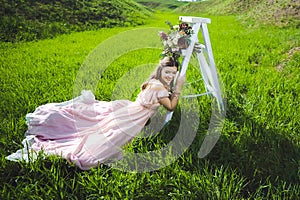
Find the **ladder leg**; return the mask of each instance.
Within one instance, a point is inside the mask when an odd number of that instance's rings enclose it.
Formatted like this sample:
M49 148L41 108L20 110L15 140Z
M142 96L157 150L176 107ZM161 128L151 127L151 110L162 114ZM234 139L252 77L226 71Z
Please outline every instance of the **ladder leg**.
M202 23L202 33L204 40L208 58L209 62L209 67L211 75L211 83L214 89L214 91L213 93L217 100L222 111L224 111L224 103L221 95L221 91L217 74L215 63L212 51L211 42L210 42L208 30L207 25L206 23Z

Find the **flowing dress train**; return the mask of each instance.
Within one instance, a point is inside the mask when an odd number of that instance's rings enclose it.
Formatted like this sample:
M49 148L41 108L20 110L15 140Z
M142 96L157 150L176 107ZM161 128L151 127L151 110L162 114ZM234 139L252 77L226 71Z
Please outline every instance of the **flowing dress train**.
M146 88L140 92L135 101L123 100L117 100L109 102L96 100L92 92L88 90L83 90L80 96L68 101L60 103L51 103L40 106L32 113L27 113L26 118L28 129L25 134L26 138L23 141L24 148L6 157L9 160L15 161L20 160L28 161L29 157L28 149L36 153L42 151L48 155L54 154L62 157L76 164L80 169L87 170L96 166L100 163L108 163L122 158L122 147L140 133L148 120L152 116L157 112L159 105L159 98L168 97L169 93L158 80L151 80Z

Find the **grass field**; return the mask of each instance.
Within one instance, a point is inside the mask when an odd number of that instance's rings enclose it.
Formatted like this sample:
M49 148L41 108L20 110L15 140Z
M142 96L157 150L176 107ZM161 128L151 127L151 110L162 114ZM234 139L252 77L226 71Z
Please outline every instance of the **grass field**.
M165 1L153 0L149 1L147 0L134 0L134 1L143 5L149 8L149 9L165 11L172 11L184 5L187 5L188 3L189 2L185 2L173 0L163 0Z
M300 175L300 126L299 122L300 114L299 98L300 64L299 41L300 35L298 29L282 29L273 27L247 28L241 25L234 16L211 16L212 24L208 25L217 68L226 93L227 105L227 114L221 137L209 155L202 159L197 157L197 152L205 135L210 115L209 101L205 96L198 99L201 115L196 138L190 147L180 158L170 165L154 172L135 173L123 172L103 165L89 171L83 171L62 159L51 157L28 163L16 163L5 160L6 156L20 148L24 133L27 128L25 122L26 113L33 112L36 107L45 103L66 101L73 98L74 82L81 65L92 50L107 39L131 28L115 28L75 33L59 36L53 39L22 43L0 43L1 62L0 73L1 92L0 117L0 156L0 199L297 199L300 195L299 179ZM132 51L122 55L111 64L103 74L101 81L96 88L96 99L111 100L116 82L131 69L146 63L154 63L159 60L160 49L145 48ZM176 111L174 121L155 137L135 140L126 148L138 151L147 151L152 148L161 148L172 138L172 128L176 127ZM178 21L178 14L159 13L143 28L155 27L168 28L164 21L168 20L174 23ZM188 79L189 83L199 76L195 71L189 71Z

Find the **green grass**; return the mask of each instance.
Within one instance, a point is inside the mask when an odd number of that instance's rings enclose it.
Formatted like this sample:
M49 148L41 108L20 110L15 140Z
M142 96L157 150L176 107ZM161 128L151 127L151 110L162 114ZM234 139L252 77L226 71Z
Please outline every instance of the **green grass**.
M67 0L58 0L54 2L43 1L3 0L1 9L0 10L0 41L7 42L14 42L39 40L41 39L52 38L58 35L73 32L92 30L97 30L102 28L123 27L130 27L145 24L151 14L145 7L130 0L116 0L112 1L96 0L87 1Z
M169 11L173 11L182 6L188 4L188 2L182 2L175 0L162 0L164 1L156 0L150 0L152 1L146 0L134 0L134 1L147 7L150 9L154 10Z
M26 113L31 112L38 106L46 103L66 101L73 97L73 86L77 73L88 54L100 43L112 36L131 28L116 28L74 33L36 42L18 43L1 43L0 81L1 85L0 124L0 153L1 157L0 172L0 199L7 199L295 199L300 196L299 179L300 142L299 107L299 74L300 53L296 51L292 55L288 55L289 50L299 45L299 32L295 29L282 29L273 27L261 28L246 28L238 23L234 16L211 16L212 24L208 25L216 63L227 97L227 114L221 137L209 155L201 160L196 155L204 138L210 117L210 102L205 96L198 99L201 116L196 138L189 149L177 160L169 166L153 172L134 173L124 172L102 165L89 171L83 171L62 159L51 157L31 163L17 163L6 161L4 157L20 148L23 135L26 130L25 117ZM118 80L134 67L149 62L154 63L158 61L160 49L140 49L123 55L117 59L108 67L96 89L96 99L112 100L113 90ZM141 152L159 148L167 144L172 137L172 128L176 130L179 113L176 109L173 121L156 136L143 139L138 138L126 147L128 150ZM178 14L158 13L145 27L157 27L168 28L164 21L177 22ZM192 70L188 71L188 82L195 79L200 75ZM284 67L280 72L276 68L279 64ZM197 89L201 90L200 85L192 85Z
M299 1L290 0L272 1L246 0L244 1L236 0L209 0L207 1L190 3L180 7L176 11L188 13L192 15L195 13L197 14L202 13L213 15L230 15L234 14L239 16L239 20L249 26L257 26L274 25L280 27L292 27L299 28L300 24L299 22L300 18L299 12L300 8L300 4Z

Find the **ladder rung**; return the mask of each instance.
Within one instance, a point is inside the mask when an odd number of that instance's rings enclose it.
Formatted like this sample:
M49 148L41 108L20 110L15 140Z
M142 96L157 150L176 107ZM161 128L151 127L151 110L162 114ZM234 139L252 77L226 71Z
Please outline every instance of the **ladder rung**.
M202 78L191 82L187 82L187 84L190 84L198 82L204 79Z
M211 23L211 19L207 18L196 17L188 16L180 16L179 19L184 22L193 23Z
M186 95L182 97L184 98L192 98L206 95L213 93L211 92L208 92L204 93L191 95Z

